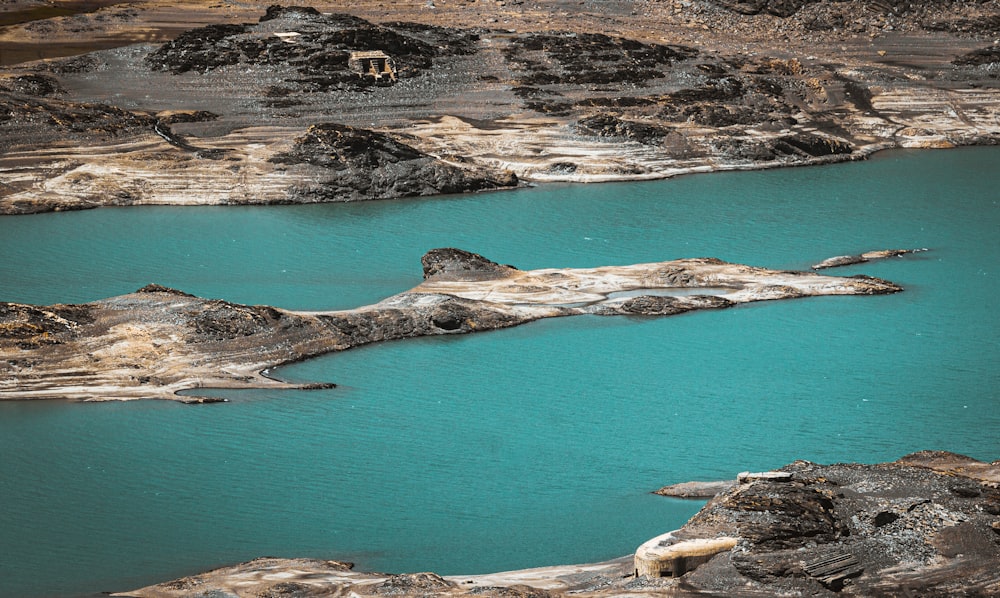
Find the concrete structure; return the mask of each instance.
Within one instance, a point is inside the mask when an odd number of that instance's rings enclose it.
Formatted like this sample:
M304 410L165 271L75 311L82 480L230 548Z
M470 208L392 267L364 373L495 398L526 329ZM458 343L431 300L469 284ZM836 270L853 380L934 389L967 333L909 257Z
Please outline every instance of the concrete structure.
M733 537L707 538L677 541L671 532L647 541L637 549L634 558L636 576L663 577L678 577L706 562L717 554L730 550L737 545L738 539Z
M371 77L377 81L382 81L395 82L397 78L395 70L395 65L391 57L379 50L373 51L353 51L350 56L348 64L350 68L356 72L360 77Z

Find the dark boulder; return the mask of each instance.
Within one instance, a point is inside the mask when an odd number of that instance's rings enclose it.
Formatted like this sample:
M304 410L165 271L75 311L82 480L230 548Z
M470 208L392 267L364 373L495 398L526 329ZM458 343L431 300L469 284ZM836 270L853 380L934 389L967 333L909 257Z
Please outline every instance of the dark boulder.
M240 61L241 54L234 44L222 43L228 39L247 32L246 25L232 24L216 24L184 32L172 41L165 44L145 58L146 64L153 70L163 70L176 74L192 71L202 73L221 66L236 64Z
M502 265L492 261L478 254L455 248L439 248L428 251L421 259L423 270L423 278L427 279L433 276L447 276L457 278L467 278L475 280L505 277L518 270L511 265Z
M996 64L1000 64L1000 47L992 46L964 54L953 61L956 66L978 66ZM997 25L1000 26L1000 21Z
M820 157L834 155L849 154L853 152L851 144L841 140L809 133L800 133L798 134L781 137L774 144L775 149L782 153L792 155L796 154L814 157Z
M266 10L265 14L259 18L259 22L264 22L280 18L307 19L305 20L322 18L322 14L316 9L312 7L300 6L291 6L271 5Z
M597 115L580 119L577 124L577 130L583 134L601 137L622 138L646 144L656 144L670 133L670 129L657 125L622 119L612 115Z
M511 173L496 173L468 170L446 163L420 151L386 134L335 123L323 123L311 127L304 135L297 139L289 151L271 156L271 162L288 166L309 165L325 169L326 175L318 184L294 189L291 193L292 200L299 202L344 201L393 198L461 193L517 186L517 177Z

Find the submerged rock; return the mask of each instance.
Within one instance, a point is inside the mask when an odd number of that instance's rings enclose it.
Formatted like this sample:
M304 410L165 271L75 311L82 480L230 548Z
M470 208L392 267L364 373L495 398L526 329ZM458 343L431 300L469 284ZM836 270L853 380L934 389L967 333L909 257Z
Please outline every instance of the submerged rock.
M928 249L897 249L881 250L868 252L858 255L848 255L832 257L813 265L812 269L817 270L857 264L882 259L926 251Z

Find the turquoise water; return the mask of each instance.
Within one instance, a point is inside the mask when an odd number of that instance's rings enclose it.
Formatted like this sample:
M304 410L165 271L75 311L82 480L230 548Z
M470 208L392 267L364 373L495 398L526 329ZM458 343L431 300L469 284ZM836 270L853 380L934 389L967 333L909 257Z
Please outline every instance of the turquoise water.
M123 590L263 555L324 557L355 561L361 569L456 574L605 559L626 554L648 538L681 525L701 504L653 497L648 491L679 480L732 478L740 470L777 467L800 457L820 462L892 460L919 449L946 449L988 460L1000 458L1000 326L994 305L1000 290L1000 149L889 153L864 163L776 171L701 175L654 183L551 187L457 198L301 207L112 209L0 219L0 300L36 303L81 302L126 293L153 281L208 297L302 309L345 308L376 301L420 282L419 257L430 247L458 246L522 268L580 267L706 256L776 268L801 268L829 256L881 248L928 247L931 252L834 271L839 274L866 273L899 282L907 291L884 297L832 297L765 303L661 319L584 317L544 321L493 333L399 341L320 358L280 369L286 378L338 382L339 388L324 391L230 393L228 404L192 406L150 401L123 404L15 403L0 404L0 596L73 596Z

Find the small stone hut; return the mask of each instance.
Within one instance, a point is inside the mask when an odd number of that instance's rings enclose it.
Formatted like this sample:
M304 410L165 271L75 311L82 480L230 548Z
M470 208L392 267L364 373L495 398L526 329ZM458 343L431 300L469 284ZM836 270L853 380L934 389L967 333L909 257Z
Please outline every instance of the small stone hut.
M372 51L355 51L351 52L348 63L349 67L361 77L370 77L379 82L395 82L397 78L395 64L390 56L379 50Z

